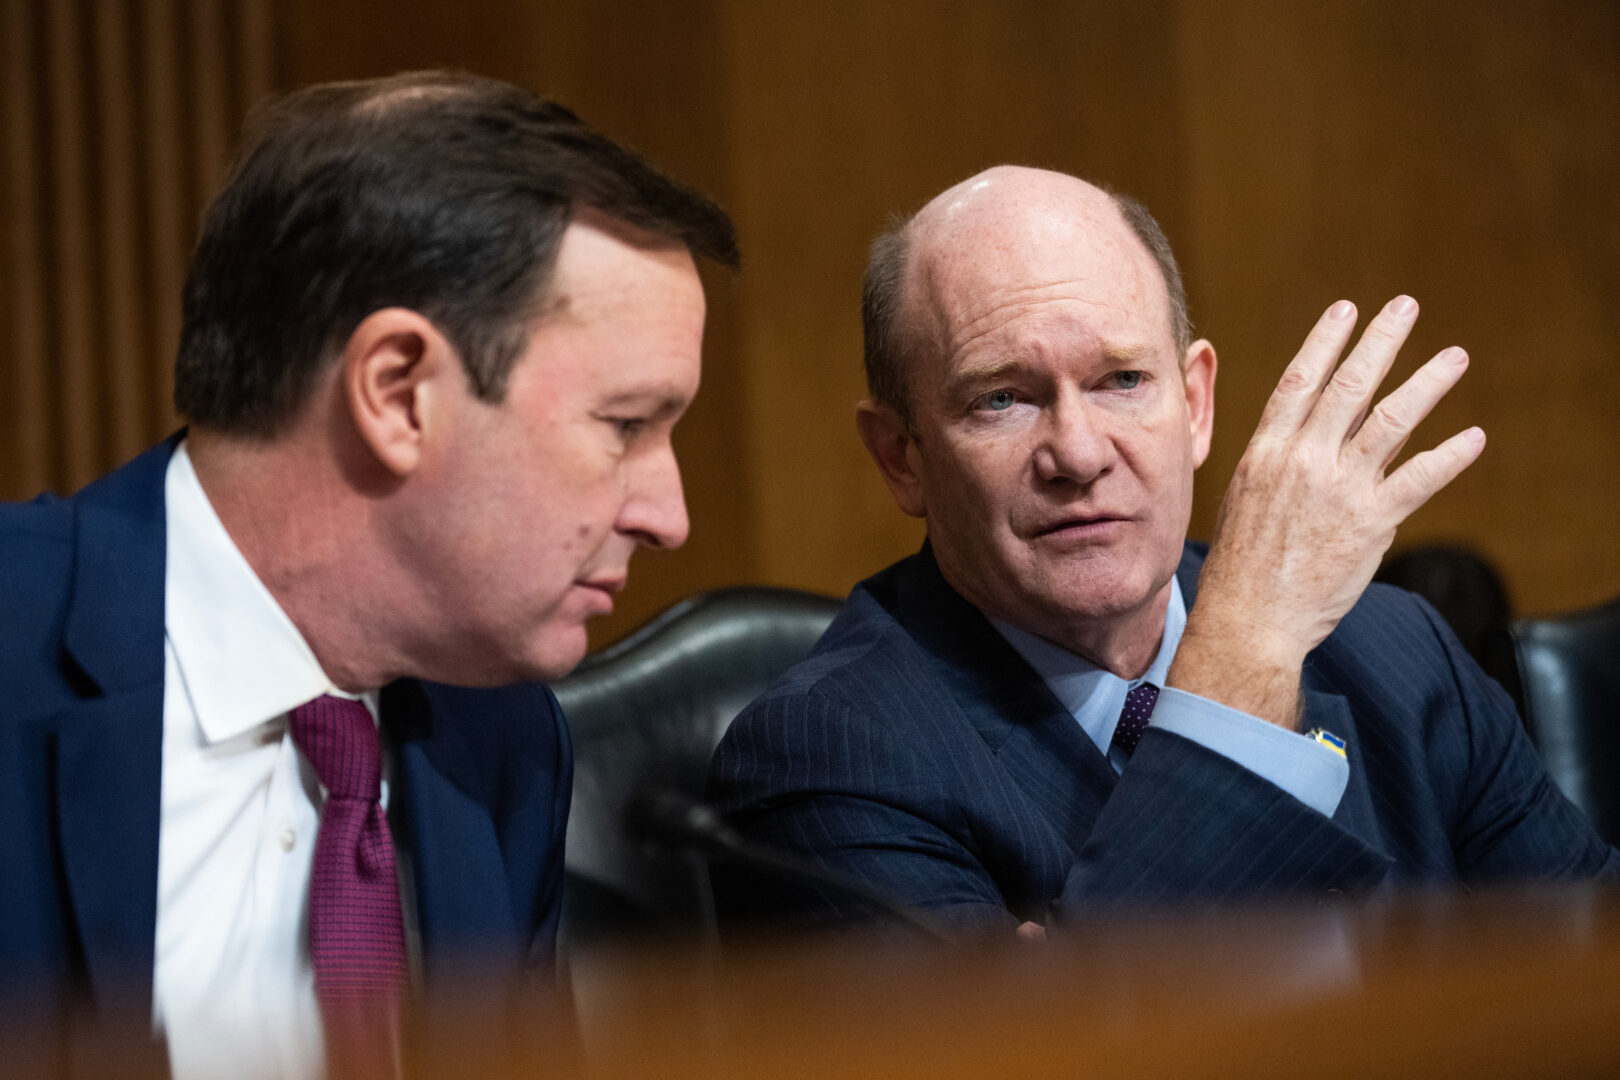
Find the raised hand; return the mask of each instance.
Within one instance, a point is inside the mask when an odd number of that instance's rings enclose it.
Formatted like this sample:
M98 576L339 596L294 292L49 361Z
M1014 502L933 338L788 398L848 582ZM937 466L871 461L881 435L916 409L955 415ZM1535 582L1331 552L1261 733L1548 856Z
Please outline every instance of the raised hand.
M1375 406L1372 398L1417 318L1417 302L1402 295L1383 308L1342 363L1337 362L1354 329L1356 310L1347 300L1334 304L1319 320L1274 390L1223 501L1211 551L1200 578L1198 596L1167 683L1289 727L1297 720L1299 671L1305 655L1326 637L1364 591L1401 522L1478 458L1486 441L1480 428L1469 428L1387 472L1414 429L1465 372L1469 357L1459 348L1444 349Z

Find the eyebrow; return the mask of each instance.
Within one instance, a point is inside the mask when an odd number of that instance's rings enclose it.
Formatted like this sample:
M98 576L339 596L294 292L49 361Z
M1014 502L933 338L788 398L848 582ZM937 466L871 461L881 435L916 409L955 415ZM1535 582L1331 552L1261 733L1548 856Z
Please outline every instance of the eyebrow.
M690 405L690 399L680 391L662 387L654 387L619 392L608 397L602 403L602 408L615 408L629 406L644 407L651 404L653 414L658 417L678 414Z
M951 381L952 385L969 385L995 381L1026 368L1027 362L1023 354L1015 354L980 363L969 363L957 372ZM1127 366L1144 364L1154 357L1154 348L1146 345L1126 345L1106 350L1104 354L1107 363Z

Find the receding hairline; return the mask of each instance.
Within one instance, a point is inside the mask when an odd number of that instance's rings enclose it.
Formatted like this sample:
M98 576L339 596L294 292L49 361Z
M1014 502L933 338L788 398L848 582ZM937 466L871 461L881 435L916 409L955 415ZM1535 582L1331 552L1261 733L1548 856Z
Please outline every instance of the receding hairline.
M869 388L875 401L893 408L909 421L911 403L908 382L918 343L918 303L937 303L937 290L927 287L928 275L919 269L951 248L942 241L918 258L918 226L940 212L949 197L1006 166L1001 166L980 173L946 189L912 214L894 217L873 243L863 295L863 318L867 324L867 368ZM1178 301L1176 286L1181 282L1180 271L1161 228L1143 204L1105 185L1099 185L1068 174L1042 169L1029 171L1045 174L1061 185L1069 183L1104 197L1126 232L1153 265L1165 299L1167 327L1183 371L1193 337L1186 311L1184 285ZM872 350L874 336L880 338L888 370L874 372ZM881 326L873 327L874 316L880 316Z

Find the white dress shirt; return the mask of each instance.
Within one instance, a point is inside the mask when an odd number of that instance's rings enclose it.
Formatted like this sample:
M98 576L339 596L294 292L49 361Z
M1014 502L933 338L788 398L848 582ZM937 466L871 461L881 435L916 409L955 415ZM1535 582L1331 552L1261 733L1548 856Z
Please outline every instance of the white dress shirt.
M1165 680L1186 625L1187 609L1178 581L1173 578L1164 634L1154 661L1141 678L1128 682L1037 635L995 618L990 622L1039 675L1119 773L1129 758L1111 743L1128 691L1147 681L1162 690L1152 713L1151 726L1188 738L1250 770L1327 817L1333 814L1349 781L1347 759L1311 739L1197 695L1165 686Z
M154 1024L166 1037L177 1080L211 1077L312 1077L323 1073L321 1024L307 942L307 899L323 789L288 734L288 711L322 694L337 693L302 636L238 551L210 504L181 442L166 474L167 535L164 714L154 987ZM385 760L382 800L387 805L390 774ZM376 717L376 694L361 696Z

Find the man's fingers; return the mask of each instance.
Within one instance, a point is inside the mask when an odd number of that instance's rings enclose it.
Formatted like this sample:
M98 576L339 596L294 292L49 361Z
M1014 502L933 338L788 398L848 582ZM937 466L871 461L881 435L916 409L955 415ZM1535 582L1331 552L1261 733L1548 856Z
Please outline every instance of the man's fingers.
M1325 387L1308 423L1325 437L1342 442L1351 435L1415 322L1418 310L1416 302L1408 296L1399 296L1388 303L1369 324L1349 356L1343 361Z
M1354 328L1357 311L1351 302L1342 299L1326 310L1310 332L1301 348L1287 368L1263 411L1256 435L1271 434L1286 437L1298 430L1309 416Z
M1468 367L1469 359L1465 351L1455 346L1442 351L1428 361L1403 384L1380 401L1371 411L1351 439L1350 448L1377 469L1385 469L1399 452L1412 432L1462 376Z
M1384 480L1380 493L1385 506L1397 516L1397 524L1423 505L1430 497L1448 484L1477 459L1485 446L1485 434L1476 426L1460 432L1434 448L1415 455Z

